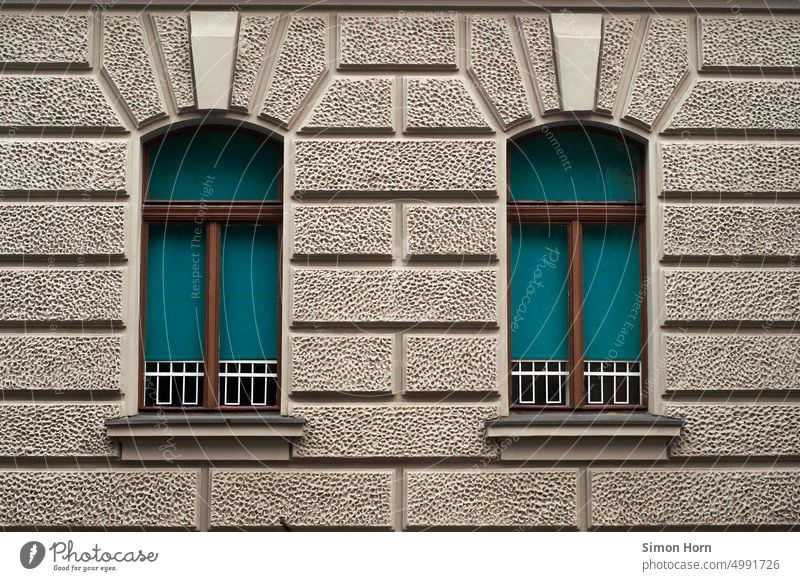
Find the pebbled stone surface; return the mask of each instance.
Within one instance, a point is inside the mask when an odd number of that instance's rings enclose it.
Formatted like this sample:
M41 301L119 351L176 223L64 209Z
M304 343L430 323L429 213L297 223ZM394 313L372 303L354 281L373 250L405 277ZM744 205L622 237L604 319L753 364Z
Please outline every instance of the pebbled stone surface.
M408 470L406 474L406 526L410 528L463 527L494 527L513 528L545 527L550 528L577 527L577 470L548 471L515 470L511 471L422 471Z
M152 15L153 22L162 58L165 64L169 83L176 106L179 112L190 110L196 108L194 78L192 69L190 33L188 13L177 15L164 15L156 14Z
M514 53L509 23L504 17L493 17L473 16L469 21L469 34L468 70L505 129L531 118L531 113L522 79L522 74Z
M700 19L701 51L701 69L728 69L782 70L800 67L800 53L795 49L800 41L800 20L793 18L781 18L777 16L766 18L747 18L739 16L735 18L721 18L705 17Z
M800 318L800 273L793 270L728 270L689 271L675 270L666 271L664 277L665 293L665 321L710 322L732 323L760 321L794 323Z
M666 193L746 193L765 194L800 192L800 147L787 143L765 144L721 143L661 144L662 191Z
M75 140L65 141L25 140L0 140L0 191L9 193L34 192L89 193L124 193L126 189L128 158L127 143L120 141Z
M728 456L742 457L765 456L800 456L800 440L796 437L800 430L800 407L793 405L757 405L739 404L699 405L667 404L664 415L686 419L686 424L681 430L681 435L673 440L670 452L675 457L705 457Z
M727 256L731 257L754 256L800 256L800 207L792 205L727 205L693 204L689 205L666 205L663 209L664 255L669 256Z
M90 21L86 14L49 14L45 15L23 14L1 14L0 19L0 37L3 41L0 45L0 64L7 66L69 66L73 68L89 68L89 44L88 37Z
M421 16L405 13L398 16L339 16L339 68L400 69L412 68L419 69L453 69L457 68L455 19L447 15L425 15Z
M87 204L72 205L56 204L2 204L0 208L0 255L124 255L125 224L124 205L119 204L111 205Z
M473 256L488 256L492 257L497 255L497 207L492 205L406 205L405 210L405 234L406 251L409 256L445 256L450 255Z
M392 102L393 82L392 78L340 78L335 80L322 96L303 128L304 130L359 131L393 131L394 125L393 120L394 114Z
M105 420L121 416L122 410L118 404L0 404L0 457L38 456L64 456L68 457L113 456L117 455L117 449L106 436Z
M797 491L800 486L800 471L788 470L594 470L590 470L591 510L591 526L627 527L766 525L796 525L800 518L800 505L797 501Z
M122 299L123 273L121 269L31 268L2 268L0 272L0 321L17 322L51 321L68 322L122 321Z
M632 81L631 96L625 111L625 117L650 128L674 92L679 83L689 72L688 43L688 24L686 18L671 18L651 17L638 68Z
M295 142L295 190L296 194L313 193L338 193L342 192L385 193L497 193L497 148L494 140L377 140L303 140Z
M291 340L292 383L291 392L303 392L388 393L392 391L393 349L393 340L391 335L329 335L305 336L292 335Z
M261 110L260 115L285 127L289 124L308 94L318 83L328 68L327 44L328 22L327 17L307 16L291 16L278 57L275 63L272 75Z
M468 91L464 80L455 78L407 78L405 84L405 130L416 132L446 130L491 131L487 121Z
M391 528L393 509L392 501L393 473L388 470L364 471L251 471L214 469L211 473L210 524L212 528L247 527L283 527L282 522L291 527L315 527L334 528L351 527L381 529Z
M497 324L497 272L493 269L349 269L341 270L317 268L294 269L292 276L292 319L294 323L331 322L372 322L395 323L408 322Z
M494 457L497 451L495 445L484 436L484 422L497 416L497 408L492 406L416 405L391 406L383 405L312 406L308 405L294 405L291 414L306 420L303 436L294 449L295 457L314 458L382 458L401 457L405 458Z
M704 79L695 82L687 96L671 119L666 131L675 132L684 130L706 133L751 131L755 132L790 131L800 129L800 82L776 80L710 80Z
M294 210L294 255L349 256L375 256L392 257L393 208L389 205L340 205L295 205Z
M411 336L404 336L405 392L498 392L497 355L497 339L493 336L433 336L427 335Z
M604 17L599 76L597 90L597 110L608 113L613 111L617 98L620 81L631 50L633 35L639 18L626 18Z
M533 75L538 91L542 109L545 113L559 111L561 107L553 50L551 24L549 17L529 16L519 16L520 29L524 41Z
M198 480L198 471L184 468L180 470L39 470L0 471L0 495L5 499L0 505L0 527L38 528L43 527L89 527L93 529L154 527L165 528L198 528L196 511Z
M75 76L53 75L42 76L2 75L0 79L0 127L23 128L86 129L108 129L119 130L124 129L123 123L110 105L95 79L90 76Z
M120 96L127 109L139 127L150 121L166 115L157 80L147 45L141 20L136 16L114 16L106 15L103 19L103 71Z
M84 335L76 336L10 335L0 335L0 389L19 390L119 390L121 378L121 338L117 336Z
M231 109L249 111L250 104L257 82L258 75L264 63L268 48L272 39L278 19L278 15L242 15L240 19L237 51L231 95Z
M665 365L664 385L667 391L697 390L800 390L800 337L788 335L775 336L763 335L688 335L666 335L664 339Z

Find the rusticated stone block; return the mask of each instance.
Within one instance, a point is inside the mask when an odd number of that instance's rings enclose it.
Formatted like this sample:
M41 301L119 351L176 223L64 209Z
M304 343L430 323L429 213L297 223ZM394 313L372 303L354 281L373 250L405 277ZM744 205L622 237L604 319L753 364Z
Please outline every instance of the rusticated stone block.
M231 96L231 108L248 111L256 85L258 74L262 67L279 17L275 15L242 15L240 20L239 27L238 43Z
M406 528L449 527L512 527L517 528L539 527L556 528L577 528L577 470L458 471L408 470L406 474Z
M0 404L0 456L8 457L29 456L109 456L116 455L117 451L107 437L104 424L105 420L121 416L122 410L118 404Z
M688 335L666 335L664 340L665 358L665 386L668 391L694 390L800 390L800 337L793 336L743 335L726 336L722 335Z
M558 84L556 74L556 66L554 60L550 19L546 16L520 16L519 20L521 33L525 42L527 53L534 79L537 87L543 112L553 112L561 109Z
M765 194L800 192L800 147L787 143L764 144L746 143L709 143L695 144L671 143L661 145L662 191L666 193L732 193Z
M285 34L279 55L277 59L262 107L260 115L269 119L283 126L288 126L297 111L308 94L316 85L327 70L327 49L328 21L326 17L312 16L292 16Z
M600 67L597 92L597 110L608 113L613 111L616 101L620 82L629 54L635 28L639 18L626 18L604 17L603 26L603 36L600 59Z
M346 256L373 256L390 257L392 253L393 208L389 205L296 205L294 209L294 255Z
M28 470L0 471L0 495L5 499L0 505L0 527L90 527L94 529L151 527L166 528L197 528L197 502L198 470L184 469L178 470L58 470L38 471Z
M497 324L497 272L493 269L315 269L295 269L292 274L292 314L294 323L331 322L374 322L393 323L412 322Z
M355 192L366 193L489 193L497 195L497 148L494 140L302 140L295 142L295 192L299 194Z
M800 431L800 407L793 405L748 405L744 404L716 405L693 405L671 404L665 408L665 415L684 419L686 424L681 431L681 435L672 442L671 455L681 457L706 456L710 457L723 456L750 457L755 456L800 456L800 440L797 436Z
M701 18L701 65L703 69L724 69L789 70L800 67L800 54L795 48L800 41L800 20L793 18L781 18L774 16L767 18L745 18L740 15L735 18Z
M444 130L487 131L491 130L485 118L467 89L466 85L462 79L454 78L406 78L405 85L404 130L418 132Z
M800 207L789 205L719 205L693 204L689 205L668 205L663 207L664 255L669 256L727 256L731 257L750 256L800 256Z
M673 116L666 130L670 132L691 131L698 133L739 132L747 130L753 132L794 131L800 128L800 82L776 80L698 80L692 87L688 95Z
M14 335L0 335L0 389L49 390L118 390L120 386L121 362L121 338L117 336L84 335L72 336Z
M494 392L498 391L497 368L497 338L493 336L434 336L426 335L410 336L404 336L405 392Z
M352 405L326 406L294 405L291 414L306 420L303 436L295 448L295 457L356 458L410 457L414 458L481 457L494 457L497 451L495 445L484 436L484 422L497 416L497 408L493 406L420 405L389 406L385 405Z
M55 204L0 204L0 255L123 255L125 227L124 206L120 204L110 205L88 204L71 205Z
M800 487L800 471L781 470L590 470L591 502L591 525L607 527L719 526L796 525L800 520L800 505L797 501L797 492Z
M168 79L176 107L179 112L195 108L195 88L192 68L190 31L188 13L177 15L165 15L157 14L151 15L158 40L158 44L161 55L166 67Z
M497 207L492 205L407 205L405 209L405 233L406 255L411 256L442 256L451 255L474 256L495 256L497 252Z
M0 270L0 321L52 321L67 322L122 321L122 296L123 274L121 269L77 269L43 268L31 269L5 268Z
M0 126L4 127L37 129L44 128L67 129L125 129L122 122L107 100L93 76L72 76L54 75L40 76L2 75L0 79Z
M25 140L0 140L0 191L8 193L27 193L40 191L68 193L123 193L126 189L127 161L127 143L120 141L87 141L81 140L59 141Z
M688 24L686 18L671 18L651 17L638 68L632 82L631 95L625 111L625 117L650 128L681 81L689 72L688 45Z
M89 19L87 14L40 15L26 14L2 14L0 18L0 38L4 39L0 47L0 64L6 66L54 66L89 67L89 44L88 39Z
M450 15L436 16L403 14L399 16L341 16L339 20L340 45L339 50L339 67L344 68L397 69L413 68L418 69L453 69L457 68L455 20Z
M129 113L139 127L166 114L148 47L144 35L143 25L139 16L116 16L106 15L103 20L103 72L119 94Z
M308 335L304 336L292 335L291 340L291 392L303 392L388 393L392 391L393 344L392 335L371 335L367 336L351 335Z
M469 37L468 70L505 129L531 118L531 112L527 99L520 69L513 50L509 22L503 17L485 17L473 16L469 22Z
M320 527L328 528L349 527L384 529L391 529L393 509L392 501L393 473L388 470L366 471L275 471L211 470L210 526L214 528L229 527Z
M327 89L302 129L312 131L393 131L393 115L394 117L392 102L393 82L392 78L339 78Z
M789 270L719 270L689 271L671 270L664 274L666 313L665 320L680 322L743 322L764 321L792 323L800 319L800 272Z

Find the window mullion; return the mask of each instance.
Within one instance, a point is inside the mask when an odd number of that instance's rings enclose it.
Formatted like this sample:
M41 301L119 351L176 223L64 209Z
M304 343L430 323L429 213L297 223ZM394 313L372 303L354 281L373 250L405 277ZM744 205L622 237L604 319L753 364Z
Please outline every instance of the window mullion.
M211 222L207 223L206 303L205 356L204 361L205 367L204 404L206 408L219 408L218 386L219 364L219 319L220 275L220 247L221 229L220 222Z
M584 400L583 391L583 332L582 309L583 296L582 239L582 227L580 221L574 220L569 224L569 250L570 254L569 295L570 330L569 336L570 400L570 406L576 408L581 406Z

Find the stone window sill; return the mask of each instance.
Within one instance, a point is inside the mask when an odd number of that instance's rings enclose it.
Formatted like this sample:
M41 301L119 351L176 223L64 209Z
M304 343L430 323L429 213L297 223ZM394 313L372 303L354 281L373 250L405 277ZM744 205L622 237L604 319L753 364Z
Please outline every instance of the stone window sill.
M685 421L680 419L653 415L647 412L545 412L514 414L488 421L486 425L488 437L499 440L502 460L666 460L669 456L669 444L674 437L678 436Z
M106 421L107 435L121 445L121 460L136 461L259 460L286 460L290 458L292 440L302 435L304 420L272 413L179 413L145 413L123 418L117 418Z

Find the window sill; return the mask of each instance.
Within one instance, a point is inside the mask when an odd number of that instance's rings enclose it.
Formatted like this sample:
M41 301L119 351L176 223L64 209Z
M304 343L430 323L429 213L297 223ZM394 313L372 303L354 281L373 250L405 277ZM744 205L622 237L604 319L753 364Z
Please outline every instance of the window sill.
M136 461L258 460L289 460L291 451L292 439L302 435L304 420L272 413L163 413L143 413L133 416L108 420L106 424L108 436L121 444L121 460Z
M502 460L667 460L670 441L679 434L684 421L680 419L653 415L647 412L545 412L514 414L488 421L486 425L487 437L499 439Z

